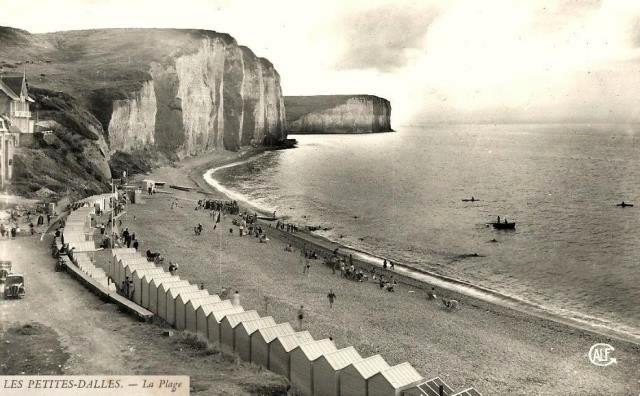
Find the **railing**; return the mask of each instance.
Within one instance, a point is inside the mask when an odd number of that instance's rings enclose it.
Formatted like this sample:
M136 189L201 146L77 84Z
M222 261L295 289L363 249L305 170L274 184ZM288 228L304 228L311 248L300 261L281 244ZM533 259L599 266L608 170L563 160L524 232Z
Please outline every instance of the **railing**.
M11 115L13 117L26 118L30 118L31 116L31 112L29 111L13 111Z

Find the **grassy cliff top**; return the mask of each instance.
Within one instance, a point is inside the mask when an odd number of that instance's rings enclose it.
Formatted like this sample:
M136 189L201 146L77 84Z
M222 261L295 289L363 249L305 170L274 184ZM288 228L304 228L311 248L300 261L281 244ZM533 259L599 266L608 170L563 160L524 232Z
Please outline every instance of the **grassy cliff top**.
M173 64L173 59L183 54L193 53L198 50L203 38L218 39L230 45L237 44L234 38L227 34L203 30L167 29L103 29L68 31L38 34L31 34L25 31L8 27L0 27L0 70L6 73L26 70L30 84L56 91L63 91L85 101L95 90L107 91L117 99L126 96L140 88L143 83L151 78L149 71L151 63Z

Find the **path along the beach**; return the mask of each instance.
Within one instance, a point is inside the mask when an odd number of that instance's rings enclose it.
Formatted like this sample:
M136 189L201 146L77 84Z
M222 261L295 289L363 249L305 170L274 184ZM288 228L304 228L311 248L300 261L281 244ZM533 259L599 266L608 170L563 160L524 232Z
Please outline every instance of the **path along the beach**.
M212 219L206 211L194 211L196 201L205 197L197 193L171 190L171 194L157 194L144 200L143 204L129 206L125 222L141 242L141 250L161 251L167 258L180 264L179 276L198 283L203 282L210 293L217 293L222 285L240 292L243 306L272 316L278 321L296 323L295 314L300 305L304 305L306 314L304 326L317 339L332 336L338 347L353 345L364 357L380 352L391 365L408 360L426 377L440 376L457 390L471 384L486 394L561 394L565 395L638 394L640 390L637 374L640 367L640 348L624 343L618 343L558 324L455 294L447 294L461 301L461 308L455 312L444 312L439 302L427 302L423 292L402 285L395 294L383 291L374 283L357 283L340 278L318 260L313 260L310 275L303 275L300 251L285 252L285 244L266 229L271 240L263 245L253 237L238 237L237 228L231 225L232 216L226 216L214 232ZM608 367L596 367L589 362L587 355L591 345L598 342L612 342L618 363ZM189 184L187 168L161 168L148 177L182 185ZM331 310L326 295L332 288L338 298ZM204 225L203 235L195 236L192 229L197 222ZM179 208L170 209L171 202L178 198ZM234 228L234 235L229 235L229 228Z
M51 235L46 236L41 243L39 235L0 240L0 259L12 261L14 271L25 275L26 298L18 300L0 300L0 375L29 374L65 374L74 375L119 374L124 375L147 374L163 374L190 375L192 391L199 391L198 395L217 395L222 394L249 395L260 389L267 391L273 387L284 389L285 379L250 366L233 362L219 354L206 352L194 346L189 339L181 337L163 337L161 328L153 324L138 322L135 318L120 312L114 304L105 303L64 272L55 272L53 259L50 254Z

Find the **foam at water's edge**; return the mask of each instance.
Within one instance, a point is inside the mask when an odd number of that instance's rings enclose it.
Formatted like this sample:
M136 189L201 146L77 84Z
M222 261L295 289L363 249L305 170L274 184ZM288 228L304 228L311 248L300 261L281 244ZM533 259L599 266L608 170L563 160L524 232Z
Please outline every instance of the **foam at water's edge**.
M218 180L213 177L214 174L220 170L238 166L252 161L255 158L249 158L247 159L227 164L211 169L204 173L202 176L207 184L224 194L230 199L240 202L264 214L268 214L269 215L273 213L274 209L256 203L252 201L245 195L236 191L230 189L222 185Z
M636 344L640 344L640 334L611 327L606 320L572 311L562 312L541 304L528 301L520 297L513 296L461 280L410 266L396 263L396 272L416 280L424 282L437 287L469 296L480 300L540 317L591 332L615 338ZM217 171L241 165L254 160L256 157L219 166L209 170L202 175L207 183L230 199L238 201L262 213L270 215L273 209L252 202L248 196L223 186L214 176ZM314 235L314 237L324 239L343 246L342 252L352 253L356 259L382 266L383 258L374 255L343 244L339 241L322 236Z

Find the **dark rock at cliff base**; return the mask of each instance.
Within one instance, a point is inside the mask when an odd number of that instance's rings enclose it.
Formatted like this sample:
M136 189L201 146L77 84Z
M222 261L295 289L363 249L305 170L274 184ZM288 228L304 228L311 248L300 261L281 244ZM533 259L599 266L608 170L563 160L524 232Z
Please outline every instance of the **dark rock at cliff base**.
M325 134L336 133L362 133L391 132L391 106L389 100L371 95L320 95L316 96L288 96L284 97L287 121L287 132L300 134L311 133Z

